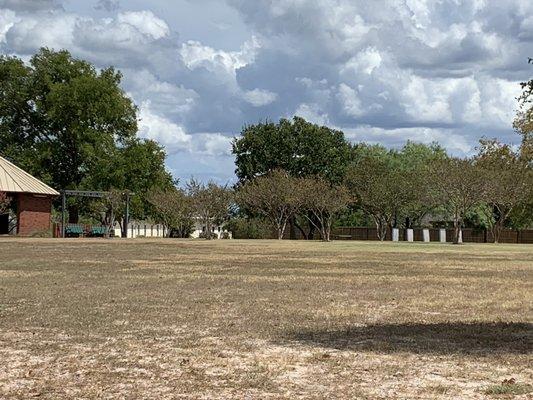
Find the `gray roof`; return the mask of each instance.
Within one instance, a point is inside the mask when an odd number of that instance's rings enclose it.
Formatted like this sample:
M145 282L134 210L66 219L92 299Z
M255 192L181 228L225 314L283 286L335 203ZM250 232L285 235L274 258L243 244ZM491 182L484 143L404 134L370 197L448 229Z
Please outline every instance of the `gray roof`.
M0 156L0 191L5 192L41 194L58 196L60 194L55 190L10 162Z

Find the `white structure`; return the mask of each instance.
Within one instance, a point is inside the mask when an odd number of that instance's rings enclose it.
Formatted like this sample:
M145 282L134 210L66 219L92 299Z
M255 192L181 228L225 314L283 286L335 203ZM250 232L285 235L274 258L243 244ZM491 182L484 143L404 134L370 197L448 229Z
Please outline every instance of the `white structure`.
M412 229L407 229L407 241L409 242L413 242L414 240L414 230Z
M159 224L152 224L140 222L133 222L128 225L127 238L136 238L140 237L149 238L159 238L166 237L167 229L163 225ZM114 237L121 237L121 225L117 222L114 228Z
M214 224L212 227L213 233L217 239L225 239L223 238L232 239L232 234L225 228L223 224L218 225ZM191 235L192 238L200 238L206 230L205 226L199 218L196 218L192 234Z
M397 242L399 241L399 229L397 228L393 228L392 231L392 241Z
M446 243L446 229L440 229L439 232L439 239L441 243Z
M167 237L168 231L162 224L152 224L145 222L132 222L128 225L127 238L162 238ZM219 239L227 238L232 239L232 234L222 225L213 225L212 228L216 238ZM190 237L193 238L199 238L205 230L205 227L197 218ZM117 221L114 228L114 237L121 237L121 226Z
M430 242L430 233L429 229L423 229L423 241L426 242Z

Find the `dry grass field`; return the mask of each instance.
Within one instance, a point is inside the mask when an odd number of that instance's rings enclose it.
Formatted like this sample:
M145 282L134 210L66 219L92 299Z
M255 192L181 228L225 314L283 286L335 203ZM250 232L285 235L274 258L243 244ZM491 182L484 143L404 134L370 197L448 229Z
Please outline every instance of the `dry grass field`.
M434 399L533 398L533 245L463 245L350 242L323 243L262 241L86 240L0 239L0 399Z

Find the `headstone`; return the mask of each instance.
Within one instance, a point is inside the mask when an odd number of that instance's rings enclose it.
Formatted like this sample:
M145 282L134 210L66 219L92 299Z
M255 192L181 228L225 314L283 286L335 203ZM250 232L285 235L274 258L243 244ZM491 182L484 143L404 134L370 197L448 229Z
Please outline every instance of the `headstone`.
M430 234L429 229L423 229L423 241L426 242L430 242Z
M412 229L407 229L407 241L409 242L413 242L414 240L414 230Z
M399 229L395 228L393 228L392 231L392 241L397 242L399 242Z
M439 239L441 243L446 243L446 229L440 229L439 234Z

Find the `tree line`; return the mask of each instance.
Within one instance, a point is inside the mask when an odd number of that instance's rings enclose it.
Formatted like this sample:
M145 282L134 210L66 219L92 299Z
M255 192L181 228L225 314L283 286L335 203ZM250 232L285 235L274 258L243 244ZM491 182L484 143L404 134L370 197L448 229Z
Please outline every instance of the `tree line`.
M237 188L237 201L249 217L256 214L269 218L276 227L279 237L283 236L288 223L301 230L304 237L311 238L316 230L324 241L329 239L333 219L350 212L360 211L374 223L379 240L384 240L388 229L420 226L424 217L431 215L453 223L454 241L458 243L460 230L468 219L476 215L492 233L493 240L498 241L504 226L521 227L529 226L532 222L531 207L533 203L533 180L531 160L522 147L516 150L494 139L482 139L479 144L477 154L469 158L452 157L438 144L428 145L408 142L401 150L391 150L379 145L349 144L338 131L312 125L298 117L292 121L282 120L279 124L265 123L245 128L241 137L235 140L233 148L236 158L239 181Z
M533 80L524 83L514 127L522 136L521 146L516 148L492 139L482 139L474 156L467 158L454 157L439 145L408 142L400 149L389 149L384 146L349 142L342 131L310 123L302 118L282 119L278 122L266 121L244 127L231 146L235 158L237 183L232 187L192 180L181 186L165 168L165 151L157 142L137 137L137 108L120 87L122 74L112 68L98 70L88 62L73 57L67 52L42 49L27 63L16 57L0 56L0 153L46 183L58 189L94 190L107 191L110 195L99 201L69 199L69 222L78 222L80 216L90 217L110 226L117 220L123 222L125 195L131 196L131 217L164 223L175 236L187 237L196 221L203 225L207 239L211 237L212 227L226 221L232 229L248 231L250 237L269 235L271 229L279 236L329 239L334 224L357 225L374 224L382 241L390 228L412 228L427 223L428 216L454 227L456 242L462 226L483 226L490 230L495 241L499 240L502 229L528 227L533 225L532 165L533 147ZM4 209L8 201L3 195L0 201Z
M494 139L482 139L479 144L477 154L469 158L452 157L438 144L427 145L409 142L399 150L388 149L380 145L350 144L341 132L312 124L296 116L293 121L283 120L276 124L268 122L246 127L239 138L234 140L233 151L236 157L238 183L232 188L219 186L212 182L205 186L206 194L201 201L188 184L186 189L174 189L173 201L166 198L168 192L159 193L159 200L151 199L162 214L176 214L173 218L177 221L185 215L200 217L209 233L209 216L217 223L237 218L251 223L255 220L267 221L279 239L283 238L289 229L298 229L304 238L330 241L332 228L335 222L353 216L365 217L376 226L378 239L384 240L389 229L419 227L428 214L444 222L451 222L454 229L454 242L459 242L461 228L476 219L491 231L493 240L498 242L503 229L508 226L517 228L530 226L533 219L531 211L533 200L533 175L531 159L524 155L523 147L515 149ZM191 205L187 215L178 213L188 201ZM209 203L216 213L204 211ZM180 204L169 207L175 201Z

